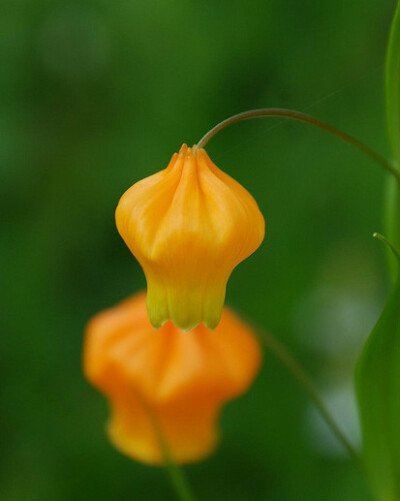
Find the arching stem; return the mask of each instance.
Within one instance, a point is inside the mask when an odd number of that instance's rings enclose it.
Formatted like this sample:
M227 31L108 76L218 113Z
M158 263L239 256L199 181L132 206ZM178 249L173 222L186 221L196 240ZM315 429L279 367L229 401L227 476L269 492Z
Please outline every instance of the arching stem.
M281 117L307 123L333 135L361 151L380 165L388 172L393 175L400 186L400 172L389 161L367 146L351 136L332 126L304 113L292 110L276 108L267 108L246 111L233 116L221 122L204 135L197 144L197 148L202 148L220 131L238 122L254 118L275 117ZM281 362L295 378L301 386L307 393L322 417L333 433L346 450L357 465L362 469L362 465L357 452L342 431L320 397L317 389L312 379L303 367L279 340L264 331L258 330L260 338L263 343Z
M335 436L342 445L357 466L363 471L363 468L358 454L340 428L319 395L318 389L312 379L304 368L280 341L272 335L261 329L257 329L258 334L261 341L277 358L295 378L314 404L319 412L322 418Z
M386 159L376 152L367 146L351 136L334 127L319 120L311 116L298 111L278 108L265 108L246 111L233 116L221 122L204 135L197 144L197 148L204 148L207 143L220 131L236 123L253 118L276 117L282 117L310 124L337 137L361 151L383 167L387 171L394 176L400 185L400 171Z

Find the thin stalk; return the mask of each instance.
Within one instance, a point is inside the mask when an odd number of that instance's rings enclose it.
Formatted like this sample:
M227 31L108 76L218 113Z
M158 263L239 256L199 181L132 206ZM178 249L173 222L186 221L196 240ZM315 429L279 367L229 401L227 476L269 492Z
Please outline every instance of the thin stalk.
M389 241L383 235L379 233L375 233L374 232L373 237L379 240L387 246L393 253L397 258L400 263L400 251L396 249L394 245Z
M204 148L207 143L220 131L238 122L254 118L275 117L282 117L310 124L337 137L361 151L383 167L387 171L394 176L400 185L400 171L386 159L370 148L353 137L332 126L321 121L311 116L298 111L278 108L267 108L265 109L258 109L246 111L233 116L219 123L203 136L197 144L197 148Z
M165 470L179 501L195 501L195 498L191 491L190 487L181 469L174 460L166 440L160 424L156 416L144 400L141 401L151 423L161 449L164 461Z
M313 402L321 416L338 440L347 451L349 455L359 468L362 469L361 462L357 452L342 431L331 414L319 395L318 390L312 379L305 369L279 340L265 331L258 329L257 331L260 339L263 343L279 360L294 377Z

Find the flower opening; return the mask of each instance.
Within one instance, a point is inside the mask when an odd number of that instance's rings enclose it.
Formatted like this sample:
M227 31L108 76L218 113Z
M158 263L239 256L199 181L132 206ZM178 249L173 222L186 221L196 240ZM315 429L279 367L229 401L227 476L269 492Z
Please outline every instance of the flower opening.
M204 149L189 148L184 144L178 153L174 154L167 168L133 185L120 199L116 212L116 222L119 233L144 270L148 286L147 305L150 320L154 327L159 328L169 319L182 330L190 330L201 322L212 330L218 325L225 298L226 283L233 269L258 248L264 238L265 226L264 219L254 199L245 188L214 165Z

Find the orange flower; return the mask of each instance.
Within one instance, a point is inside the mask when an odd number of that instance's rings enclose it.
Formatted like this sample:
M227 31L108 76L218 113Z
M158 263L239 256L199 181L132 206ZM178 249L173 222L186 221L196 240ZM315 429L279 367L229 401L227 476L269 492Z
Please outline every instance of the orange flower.
M144 270L148 284L147 307L151 323L157 328L161 326L169 319L182 330L190 330L201 322L212 330L218 325L225 298L226 283L233 269L258 248L264 237L265 225L263 217L253 197L237 182L214 165L204 149L189 148L184 144L178 154L174 154L167 168L133 185L122 197L116 210L116 222L119 233Z
M145 293L138 293L118 305L95 316L87 327L84 355L84 370L89 381L107 396L111 409L111 417L108 427L108 433L112 442L120 451L142 462L159 464L164 461L151 416L155 417L175 461L182 463L196 461L211 453L218 441L217 419L223 403L246 391L256 374L259 367L261 356L260 348L250 328L232 312L225 307L218 328L213 332L201 325L189 332L182 332L169 321L156 333L148 319L145 303Z

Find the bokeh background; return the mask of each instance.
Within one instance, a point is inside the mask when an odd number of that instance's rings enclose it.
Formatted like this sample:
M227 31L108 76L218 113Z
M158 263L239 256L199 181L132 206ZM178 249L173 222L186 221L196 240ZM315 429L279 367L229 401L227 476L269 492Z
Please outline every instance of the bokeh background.
M290 107L309 112L357 137L385 155L388 151L384 120L383 65L389 26L395 5L395 0L281 0L177 0L173 2L150 0L0 0L0 191L1 225L0 499L6 501L77 501L174 500L163 470L132 462L112 448L105 437L106 401L83 379L81 361L84 326L91 315L145 286L144 275L116 232L113 212L120 196L134 182L164 167L183 142L193 144L216 122L245 109L271 106ZM256 198L267 220L267 236L261 249L234 272L227 291L227 302L283 340L316 378L326 401L356 446L360 443L352 387L354 363L363 342L378 315L388 289L383 249L370 237L374 231L383 231L381 219L385 175L372 161L333 138L305 125L269 119L238 124L213 139L207 148L213 160L247 187ZM263 370L249 393L226 407L221 420L223 439L219 450L207 461L185 468L199 501L302 501L365 501L369 499L363 479L318 418L303 392L273 357L266 352Z

